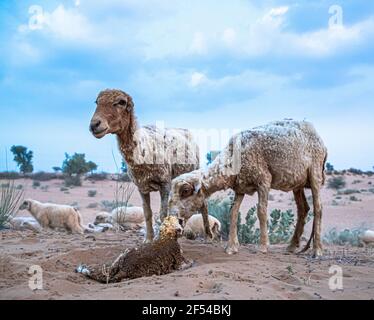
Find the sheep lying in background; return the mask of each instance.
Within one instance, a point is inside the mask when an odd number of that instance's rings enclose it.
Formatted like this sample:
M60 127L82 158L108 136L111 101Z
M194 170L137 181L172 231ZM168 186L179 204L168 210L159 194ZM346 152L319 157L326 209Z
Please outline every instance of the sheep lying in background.
M160 228L160 238L152 243L147 243L137 248L128 249L117 257L109 266L105 265L100 265L93 267L88 267L84 265L80 265L75 271L81 273L92 279L102 283L110 283L119 282L125 279L133 279L147 276L168 274L175 270L183 269L190 266L182 255L178 239L181 235L183 230L179 223L177 217L171 216L165 218Z
M35 200L27 199L21 204L20 210L28 210L31 214L38 222L42 228L50 228L52 229L59 228L67 230L68 232L75 233L83 234L85 229L81 224L81 217L77 209L71 206L65 205L59 205L48 203L42 203Z
M367 230L361 234L360 237L361 242L364 243L365 247L367 245L374 245L374 231L368 230Z
M195 214L189 218L184 228L184 232L183 233L186 238L193 240L197 238L198 237L205 237L205 229L202 215L200 214ZM214 217L210 215L208 217L210 230L213 236L213 240L217 240L217 241L221 240L221 234L220 236L221 228L221 224L219 220Z
M139 207L119 207L114 209L111 213L101 212L96 216L94 224L96 225L104 223L117 224L121 225L130 224L140 224L144 223L145 219L144 217L143 208Z
M37 232L41 231L41 227L39 223L33 218L29 217L15 217L10 220L8 224L9 224L9 228L14 230L21 231L30 230L36 232Z

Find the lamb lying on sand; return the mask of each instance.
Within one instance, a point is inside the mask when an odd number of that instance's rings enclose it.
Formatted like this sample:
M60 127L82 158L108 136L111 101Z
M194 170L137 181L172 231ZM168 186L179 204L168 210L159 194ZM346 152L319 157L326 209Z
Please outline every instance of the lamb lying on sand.
M40 225L34 218L30 217L15 217L10 220L8 224L10 229L20 231L30 230L35 232L39 232L42 229Z
M202 214L195 214L189 218L184 228L183 235L188 239L194 240L198 237L205 237L205 229ZM209 225L210 230L213 236L213 240L220 241L222 236L220 235L221 229L221 225L220 221L213 216L209 215L208 217Z
M71 206L65 205L59 205L48 203L42 203L38 201L30 199L26 199L21 205L20 210L28 210L31 214L38 222L42 228L47 228L54 229L59 228L67 230L68 232L75 233L83 234L85 229L81 224L81 217L77 209Z
M368 230L367 230L361 234L360 237L361 242L366 246L367 245L374 245L374 231Z
M93 267L89 267L82 265L77 268L76 272L81 273L92 279L102 283L110 283L119 282L125 279L133 279L147 276L168 274L176 270L183 269L190 266L182 255L180 246L177 240L181 235L183 230L179 223L177 217L171 216L165 218L163 223L160 228L160 238L152 243L144 244L138 248L128 249L117 257L114 262L108 265L100 265Z
M132 224L141 224L145 221L144 217L143 208L139 207L119 207L114 209L111 213L105 212L101 212L96 216L94 224L96 225L104 223L117 224L121 225Z

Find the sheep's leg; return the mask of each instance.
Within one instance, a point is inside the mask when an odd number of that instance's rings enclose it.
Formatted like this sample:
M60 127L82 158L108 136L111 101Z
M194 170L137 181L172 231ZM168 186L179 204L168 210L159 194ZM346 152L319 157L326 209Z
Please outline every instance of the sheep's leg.
M313 256L316 257L322 256L323 252L321 241L321 229L322 209L322 205L320 195L320 186L322 185L322 181L316 181L315 179L311 179L311 186L313 198L314 219L313 224L314 233L313 246Z
M161 201L160 214L160 219L162 223L164 219L168 214L168 203L170 191L170 185L165 185L161 187L160 192Z
M143 208L146 224L146 234L145 243L149 243L153 241L154 235L152 219L152 211L150 203L150 193L145 194L141 193L140 193L142 198Z
M210 228L209 222L208 207L206 202L204 202L204 204L201 210L203 221L205 233L206 240L209 242L210 242L213 240L213 236L211 231Z
M307 215L310 209L310 208L306 199L304 189L299 189L293 191L297 207L297 222L293 237L290 244L287 249L289 253L290 252L294 253L296 249L300 246L300 239L303 233Z
M240 206L244 198L244 194L235 194L235 198L231 210L231 219L230 226L229 239L228 244L225 250L227 254L234 254L238 252L239 250L239 243L237 233L237 225L238 217Z
M265 187L260 187L258 190L258 204L257 213L259 221L260 227L260 240L259 251L263 253L267 253L269 244L268 234L267 223L267 210L268 200L269 188Z

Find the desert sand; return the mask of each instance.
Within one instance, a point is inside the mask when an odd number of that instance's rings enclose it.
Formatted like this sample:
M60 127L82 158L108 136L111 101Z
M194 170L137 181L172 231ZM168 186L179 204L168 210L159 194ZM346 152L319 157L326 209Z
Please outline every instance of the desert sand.
M163 276L156 276L106 285L96 283L73 271L81 263L92 264L108 262L126 248L141 245L144 236L138 231L132 229L125 232L109 232L91 235L70 235L62 232L46 231L39 233L4 230L0 232L0 299L204 299L374 299L374 249L325 245L325 256L320 259L312 259L309 252L302 255L286 254L286 245L272 245L268 254L262 254L256 251L256 245L243 245L237 255L229 256L224 253L225 242L217 243L206 243L202 240L180 240L186 258L194 260L193 268ZM336 191L325 188L322 193L324 207L323 222L323 233L334 227L340 230L364 226L374 230L374 193L368 190L373 189L374 177L346 175L347 189L363 190L359 194L355 194L359 201L350 201L350 195L343 195L337 198ZM17 180L15 185L22 184L25 190L25 197L62 204L73 204L79 207L85 224L92 222L96 213L102 210L100 204L102 200L113 200L116 185L115 181L84 182L83 186L70 189L66 192L60 190L64 181L56 180L41 183L41 187L32 188L32 180ZM273 191L268 210L275 208L296 210L292 194ZM43 273L43 289L34 291L29 288L29 268L34 265L42 266ZM343 272L343 290L330 290L329 283L331 266L340 266ZM256 203L257 197L246 197L241 209L242 215ZM152 194L153 211L158 212L160 202L158 194ZM136 190L130 201L132 205L141 205L140 197ZM98 194L94 197L88 197L88 190L96 190ZM310 229L310 222L306 228L304 236L309 237ZM17 216L29 216L27 212L21 211ZM87 208L94 203L98 203L96 208Z

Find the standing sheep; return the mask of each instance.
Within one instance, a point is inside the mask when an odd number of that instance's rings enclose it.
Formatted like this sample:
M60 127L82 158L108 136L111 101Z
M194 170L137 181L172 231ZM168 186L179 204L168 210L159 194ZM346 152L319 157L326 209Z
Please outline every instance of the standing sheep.
M199 165L199 152L197 146L188 130L180 129L167 129L163 130L150 126L140 127L136 120L133 99L124 91L108 89L100 93L96 101L97 107L90 124L90 130L95 137L100 139L109 134L116 134L119 148L128 166L129 174L141 194L147 231L146 236L146 242L151 242L154 236L152 224L152 212L150 200L150 192L160 192L161 200L160 217L162 221L166 217L168 208L168 200L172 179L182 174L197 169Z
M26 199L20 207L20 210L28 210L31 214L38 222L42 228L50 228L52 229L59 228L67 230L68 232L75 233L83 234L85 229L81 224L81 218L80 214L77 209L71 206L65 205L59 205L48 203L42 203L36 200Z
M303 232L309 207L305 197L304 188L311 188L313 197L314 217L312 236L305 249L308 248L313 237L313 249L315 257L322 255L321 234L321 223L322 207L320 195L320 191L325 179L324 168L327 157L327 151L320 137L310 123L286 120L276 122L239 133L232 138L226 148L206 170L199 170L180 176L173 180L169 206L171 214L176 214L182 219L188 219L196 210L200 210L207 216L206 198L219 190L234 189L235 197L231 212L231 219L228 245L226 251L229 255L238 252L239 246L237 235L237 223L239 209L245 195L253 195L256 191L258 195L258 208L257 212L260 224L260 251L266 253L269 243L267 231L267 211L268 197L270 189L282 190L286 192L293 191L297 207L298 218L294 235L288 248L289 252L294 252L299 245L301 236ZM205 222L205 231L210 227Z
M203 219L201 214L193 214L188 220L184 228L183 234L189 239L193 240L197 238L197 237L201 237L205 236L205 231ZM221 225L220 221L216 218L212 216L208 215L209 225L209 229L213 236L213 240L218 240L218 242L221 238Z
M79 266L76 271L85 275L90 278L102 283L110 283L119 282L125 279L132 279L156 275L163 275L173 271L182 269L188 266L187 262L182 255L181 249L178 240L182 233L183 228L179 225L177 217L169 216L164 219L160 229L160 238L152 243L144 244L138 248L128 249L117 257L109 266L103 265L99 265L95 267L88 267L84 265Z

